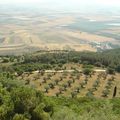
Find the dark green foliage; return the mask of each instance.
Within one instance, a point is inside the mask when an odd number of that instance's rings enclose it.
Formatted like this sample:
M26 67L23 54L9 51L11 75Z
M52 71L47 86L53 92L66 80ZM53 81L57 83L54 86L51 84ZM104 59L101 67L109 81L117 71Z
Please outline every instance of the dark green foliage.
M93 71L93 70L89 68L85 68L83 71L84 74L86 75L90 75Z
M45 91L47 94L50 87L48 86L49 85L45 86Z
M108 68L107 71L108 74L115 74L115 69L111 68Z
M50 52L52 53L47 52L43 54L31 54L22 56L14 57L10 58L10 56L6 56L5 60L6 59L10 61L9 62L13 61L17 61L18 62L14 62L14 64L9 67L1 66L0 69L1 71L5 71L8 70L12 72L16 71L20 75L24 72L29 72L37 70L54 69L58 70L61 69L64 64L73 62L74 63L78 63L83 64L85 68L91 68L91 70L94 66L103 67L107 67L115 70L118 72L120 72L120 49L113 49L115 50L111 50L100 52L82 52L72 51L54 52Z
M116 71L120 73L120 65L117 65L116 70Z
M6 78L8 77L8 73L6 76L4 72L4 74L0 74L0 120L47 120L49 118L50 114L49 115L50 110L50 106L47 105L47 103L45 103L43 95L38 91L37 91L34 89L24 85L24 83L20 83L19 81L10 79L11 78Z
M111 100L111 102L113 105L113 110L115 113L120 115L120 98L115 98Z

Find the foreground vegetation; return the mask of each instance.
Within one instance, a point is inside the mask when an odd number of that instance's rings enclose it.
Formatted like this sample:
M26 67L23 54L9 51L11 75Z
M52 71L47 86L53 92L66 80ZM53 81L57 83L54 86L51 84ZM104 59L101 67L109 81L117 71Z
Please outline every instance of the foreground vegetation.
M100 119L109 120L119 120L120 116L120 99L116 98L109 100L104 99L86 98L78 98L54 97L45 97L40 91L36 91L35 89L28 86L24 85L24 82L15 80L14 76L3 73L4 74L0 74L0 119L3 120L102 120Z

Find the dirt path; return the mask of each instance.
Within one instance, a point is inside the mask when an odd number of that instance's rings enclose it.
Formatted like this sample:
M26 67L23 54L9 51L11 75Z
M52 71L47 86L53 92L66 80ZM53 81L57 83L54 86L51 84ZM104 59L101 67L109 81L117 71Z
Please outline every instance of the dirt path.
M65 73L63 72L71 73L76 71L74 70L57 70L59 71L55 70L46 70L43 72L48 73ZM92 71L99 72L106 72L106 70L102 69L95 69ZM39 70L35 71L32 72L34 73L39 73ZM76 70L79 72L83 72L83 70Z

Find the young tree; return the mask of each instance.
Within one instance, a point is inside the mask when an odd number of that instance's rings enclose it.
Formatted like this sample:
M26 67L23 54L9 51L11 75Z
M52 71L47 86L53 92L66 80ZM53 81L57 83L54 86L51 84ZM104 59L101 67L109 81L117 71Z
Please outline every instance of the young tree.
M75 92L71 92L71 97L73 98L77 97L77 93Z
M62 94L63 88L64 87L60 87L59 89L59 93Z
M43 79L43 83L46 83L47 82L47 78L44 77Z
M81 93L80 92L81 87L77 87L76 90L77 93Z
M67 84L63 84L62 86L64 87L64 91L66 91L68 86Z
M93 71L93 70L89 68L85 68L83 71L84 74L86 75L90 75Z
M30 79L27 79L25 83L25 85L31 84L30 83Z
M57 84L58 86L59 81L57 78L55 81L56 86Z
M73 84L72 80L69 80L68 82L68 86L71 87L72 82Z
M49 83L49 87L52 89L56 88L55 87L55 83Z
M115 69L111 68L108 68L107 71L108 74L115 74Z
M48 91L50 87L48 85L44 87L45 89L45 93L48 93Z

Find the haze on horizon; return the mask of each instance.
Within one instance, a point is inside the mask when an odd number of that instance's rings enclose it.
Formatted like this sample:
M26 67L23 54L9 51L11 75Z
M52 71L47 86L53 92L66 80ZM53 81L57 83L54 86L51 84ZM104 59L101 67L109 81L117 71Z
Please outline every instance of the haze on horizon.
M97 5L102 6L107 6L107 7L111 6L116 7L114 6L119 7L120 7L120 0L83 0L85 1L81 0L0 0L0 4L24 4L22 5L29 4L34 4L32 3L41 5L44 4L49 5L53 4L58 6L59 5L64 6L68 5L69 6L75 6L73 5L82 6L86 6L88 5L97 6L95 5L99 6Z
M16 6L18 6L19 9L19 5L22 9L22 7L26 7L30 9L38 10L39 11L43 9L43 10L47 11L51 10L56 11L62 10L64 12L68 12L68 11L72 12L76 12L77 10L77 12L88 13L98 13L98 11L102 13L102 12L105 13L111 12L119 14L120 12L120 0L83 0L85 1L81 0L0 0L0 6L6 8L4 9L8 9L8 5L11 5L17 8ZM39 7L39 10L38 9Z

